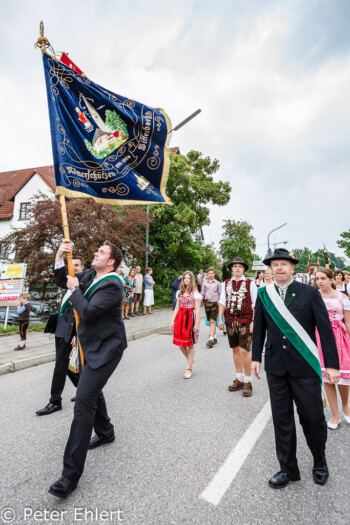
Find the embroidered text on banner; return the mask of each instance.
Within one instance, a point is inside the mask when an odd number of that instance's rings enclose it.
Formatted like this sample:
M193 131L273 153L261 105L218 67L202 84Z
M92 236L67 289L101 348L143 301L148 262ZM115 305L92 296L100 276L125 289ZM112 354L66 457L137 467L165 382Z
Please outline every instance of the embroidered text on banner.
M73 69L44 51L43 59L47 91L56 182L56 193L72 197L91 197L97 201L112 204L134 204L148 202L171 203L165 192L170 162L166 142L171 123L164 111L150 107L114 93L96 84L79 72L78 68Z

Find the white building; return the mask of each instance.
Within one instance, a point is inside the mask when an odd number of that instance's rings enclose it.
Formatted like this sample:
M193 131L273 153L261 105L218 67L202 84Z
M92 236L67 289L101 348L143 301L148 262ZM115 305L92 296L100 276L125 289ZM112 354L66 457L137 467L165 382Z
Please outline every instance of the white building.
M53 196L55 191L55 179L53 166L47 166L43 167L27 169L0 173L0 262L6 261L6 255L1 246L1 240L12 231L12 228L20 228L26 226L28 217L28 208L33 202L33 198L40 192L48 196Z

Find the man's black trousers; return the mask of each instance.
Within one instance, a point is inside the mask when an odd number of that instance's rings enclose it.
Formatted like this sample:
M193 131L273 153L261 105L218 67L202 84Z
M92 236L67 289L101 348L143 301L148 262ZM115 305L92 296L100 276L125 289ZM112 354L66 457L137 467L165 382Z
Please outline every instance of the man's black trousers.
M280 463L281 472L292 473L298 471L298 465L296 455L296 430L294 416L293 399L296 406L299 417L308 446L313 456L315 465L323 465L325 461L325 448L327 437L327 427L325 419L322 399L320 381L318 377L293 377L288 375L278 376L267 372L267 377L270 393L271 405L275 435L277 457Z
M124 352L121 352L116 358L96 369L92 369L86 361L80 377L76 395L76 399L74 409L74 416L64 454L64 466L62 475L72 480L78 480L82 474L90 440L93 428L97 435L104 437L110 437L114 435L114 428L110 421L104 397L102 390L119 363Z
M55 337L56 357L56 361L52 381L50 403L57 405L61 405L61 397L65 384L67 375L69 377L75 387L77 387L79 379L79 375L68 369L69 361L69 357L72 350L71 341L67 342L62 338Z

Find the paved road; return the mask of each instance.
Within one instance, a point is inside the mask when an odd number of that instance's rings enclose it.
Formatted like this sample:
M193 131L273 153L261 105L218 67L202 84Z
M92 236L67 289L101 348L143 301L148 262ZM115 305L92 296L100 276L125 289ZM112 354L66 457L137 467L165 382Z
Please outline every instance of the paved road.
M16 513L15 523L65 523L121 523L129 525L168 525L317 524L321 523L350 524L349 484L350 474L349 444L350 428L344 421L338 430L329 434L328 461L331 472L329 483L323 487L315 486L311 476L312 460L299 430L298 452L302 481L275 492L266 485L269 477L277 471L272 423L268 421L229 488L216 506L200 497L245 432L249 429L268 400L266 381L254 382L254 397L244 399L240 393L228 393L227 386L232 380L232 357L225 338L220 334L218 345L211 349L205 349L206 329L202 328L192 380L184 380L185 360L179 350L173 346L169 335L155 335L131 342L120 365L105 390L109 411L115 426L117 438L114 443L89 452L85 471L77 489L67 500L58 500L47 493L48 487L61 474L62 456L72 417L73 405L69 400L75 391L69 383L64 393L63 410L48 417L39 418L34 415L35 410L44 406L48 398L53 362L0 377L1 465L0 512L5 507L12 507ZM100 518L92 520L88 512L97 510ZM10 511L2 517L11 518ZM34 509L42 514L33 515Z

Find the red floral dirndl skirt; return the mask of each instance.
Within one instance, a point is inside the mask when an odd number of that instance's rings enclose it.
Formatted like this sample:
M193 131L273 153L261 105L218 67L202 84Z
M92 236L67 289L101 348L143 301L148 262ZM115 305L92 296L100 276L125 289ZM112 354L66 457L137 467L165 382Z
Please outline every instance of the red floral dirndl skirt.
M195 313L194 308L187 308L181 307L179 310L175 319L174 327L174 331L173 344L183 347L188 347L193 345L197 342L198 338L194 333L195 319Z

